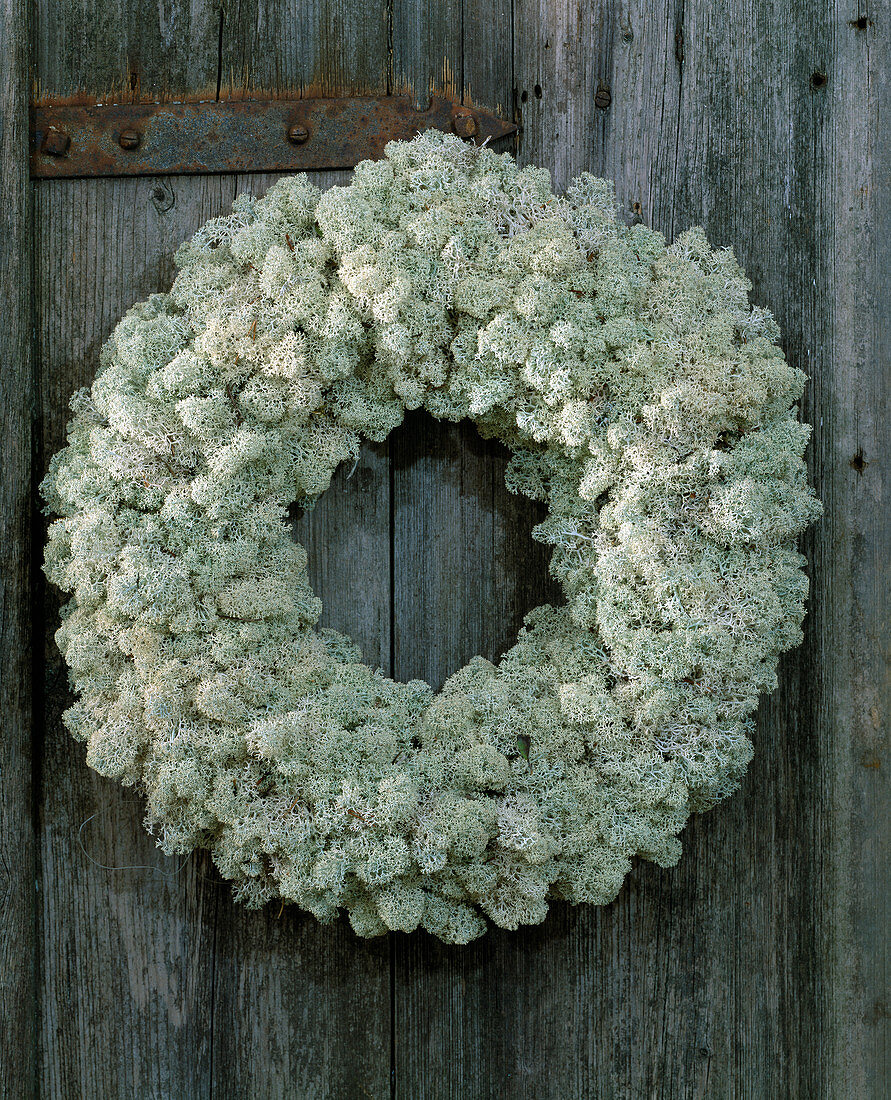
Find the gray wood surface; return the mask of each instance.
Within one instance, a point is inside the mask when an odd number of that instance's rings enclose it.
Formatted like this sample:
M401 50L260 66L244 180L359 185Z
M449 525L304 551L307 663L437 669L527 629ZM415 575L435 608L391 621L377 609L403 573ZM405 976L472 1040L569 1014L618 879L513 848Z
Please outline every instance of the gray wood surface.
M35 985L36 931L36 898L34 888L37 845L33 825L34 799L32 752L40 752L40 735L32 707L33 634L31 621L32 425L34 394L31 358L31 199L26 150L28 79L29 6L26 0L1 0L0 5L0 175L4 195L0 208L0 371L0 436L4 453L0 469L0 713L3 725L0 740L0 1006L0 1052L9 1052L8 1066L0 1076L0 1095L11 1098L31 1095L36 1077L36 1045L37 1005Z
M52 638L58 616L59 594L46 591L44 689L46 732L42 757L43 795L40 808L39 1090L40 1096L199 1096L206 1092L213 1056L214 920L218 888L208 873L207 859L165 860L141 827L143 810L138 798L85 769L82 748L73 744L60 724L60 713L69 703L65 672ZM95 373L100 347L123 310L133 301L167 284L173 275L172 252L194 225L228 208L234 193L231 181L207 178L70 181L35 186L36 353L41 410L40 465L64 442L68 396ZM179 3L156 9L74 2L41 6L35 22L36 72L40 86L57 94L109 89L124 97L156 97L197 88L216 93L219 15L211 3Z
M601 0L172 0L152 7L119 0L36 0L30 33L22 0L0 3L0 152L4 189L0 229L2 484L0 502L2 875L2 1089L11 1097L492 1099L496 1098L880 1098L888 1094L889 626L889 296L888 6L692 0ZM740 794L684 830L685 854L676 870L636 866L616 903L606 908L556 906L544 925L452 949L422 933L359 942L344 924L326 927L278 905L253 914L236 907L207 859L164 860L142 830L139 799L92 774L58 719L69 698L53 637L60 601L30 564L45 535L42 519L32 528L33 486L64 437L68 395L95 372L100 346L127 305L170 283L174 247L245 188L260 194L273 176L26 182L27 41L32 41L35 94L113 93L120 99L269 90L410 92L419 105L436 89L514 116L524 129L511 147L522 162L548 166L559 188L584 169L615 180L622 209L672 236L695 222L736 251L753 281L753 299L776 313L788 358L810 375L802 415L815 426L809 461L827 516L804 539L813 579L804 647L783 659L779 691L761 706L755 756ZM493 659L511 643L525 611L553 595L543 551L528 535L539 513L503 489L504 451L472 430L412 414L384 446L366 447L352 477L342 470L313 513L296 520L328 624L353 634L369 660L401 679L424 675L436 686L476 652ZM344 182L348 173L317 173L321 187ZM39 684L33 717L29 681L33 667ZM33 386L37 429L31 475Z
M211 1087L221 1097L299 1096L311 1099L385 1097L390 1091L391 1002L390 943L357 941L346 922L325 928L289 908L259 915L231 905L223 888L218 905L213 1028L215 1056ZM231 95L256 86L278 92L297 88L320 95L387 91L387 8L383 2L357 3L344 0L275 3L239 0L226 6L221 46L221 81ZM308 549L311 582L324 599L323 623L349 633L360 643L367 662L389 669L391 644L389 519L390 491L388 448L365 447L356 470L341 469L317 508L297 521L294 533ZM235 190L263 194L276 175L237 176ZM322 188L348 182L349 172L322 172L309 175Z

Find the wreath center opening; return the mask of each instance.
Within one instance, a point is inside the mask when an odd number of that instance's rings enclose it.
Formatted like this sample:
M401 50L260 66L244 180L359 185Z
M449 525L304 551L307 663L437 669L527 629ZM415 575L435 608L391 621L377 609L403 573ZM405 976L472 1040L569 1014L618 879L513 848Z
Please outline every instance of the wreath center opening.
M320 624L348 635L360 646L365 662L402 681L424 679L436 690L477 654L495 662L514 642L525 615L539 603L564 604L563 592L548 571L551 547L533 540L531 529L546 517L546 505L509 492L503 476L511 452L496 440L483 440L473 422L445 423L420 410L410 413L384 444L363 443L357 463L344 462L312 510L292 506L292 535L307 550L310 582L323 607Z

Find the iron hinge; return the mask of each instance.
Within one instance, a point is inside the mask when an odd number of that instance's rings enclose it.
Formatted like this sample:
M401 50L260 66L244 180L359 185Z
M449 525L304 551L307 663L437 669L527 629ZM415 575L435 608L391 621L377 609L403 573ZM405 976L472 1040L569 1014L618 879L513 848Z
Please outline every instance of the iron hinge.
M86 104L67 101L39 103L31 111L31 177L65 178L248 172L283 172L354 167L360 160L382 158L387 141L411 138L419 131L439 129L480 144L513 134L517 126L477 107L464 106L445 97L433 96L426 108L418 109L410 96L399 96L170 102L154 104Z

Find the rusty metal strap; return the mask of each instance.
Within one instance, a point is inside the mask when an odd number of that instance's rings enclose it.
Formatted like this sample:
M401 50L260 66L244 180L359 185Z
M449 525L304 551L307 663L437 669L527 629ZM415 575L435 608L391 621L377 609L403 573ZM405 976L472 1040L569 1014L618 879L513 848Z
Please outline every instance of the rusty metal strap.
M433 128L454 133L478 143L512 134L518 127L482 109L465 107L444 97L432 97L428 109L415 109L409 96L283 99L137 104L44 104L31 108L31 177L53 178L306 170L354 167L362 159L382 157L385 144L392 139L410 139L419 131Z

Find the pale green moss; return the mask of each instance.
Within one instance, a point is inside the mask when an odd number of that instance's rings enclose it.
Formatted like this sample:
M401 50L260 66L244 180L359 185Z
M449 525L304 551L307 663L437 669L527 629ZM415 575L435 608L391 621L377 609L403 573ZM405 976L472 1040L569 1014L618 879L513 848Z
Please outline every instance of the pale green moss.
M251 905L280 895L328 921L345 908L360 935L422 926L449 942L465 942L485 931L484 914L506 929L544 919L549 897L604 904L615 896L635 854L671 866L681 852L677 836L691 811L706 809L735 789L753 752L748 737L759 694L775 687L777 655L798 643L807 583L793 539L819 513L801 461L809 430L793 416L804 376L784 362L771 315L748 304L748 284L729 249L712 250L698 228L668 246L657 232L617 221L610 185L585 174L557 198L547 172L432 131L358 166L351 184L321 194L300 176L282 179L261 199L239 196L230 216L211 221L180 249L174 287L130 309L107 343L95 383L74 397L68 447L54 457L43 490L53 521L44 566L51 580L71 594L57 638L80 698L65 716L96 770L146 791L149 821L167 852L205 846ZM566 607L538 607L498 666L476 657L435 695L424 682L396 683L365 666L348 638L316 627L321 605L308 585L305 553L290 537L287 506L314 501L364 438L381 441L416 406L455 421L468 417L514 451L507 484L550 505L536 536L554 547L551 569L566 590Z

